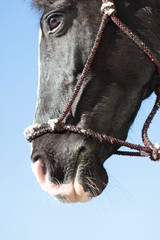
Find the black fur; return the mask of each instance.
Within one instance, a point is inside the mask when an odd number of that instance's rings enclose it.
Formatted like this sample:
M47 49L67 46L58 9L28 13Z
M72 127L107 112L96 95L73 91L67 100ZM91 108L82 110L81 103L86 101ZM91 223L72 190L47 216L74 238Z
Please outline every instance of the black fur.
M150 95L154 89L157 82L153 81L156 74L156 70L154 65L142 50L111 22L109 22L106 27L103 37L90 72L87 77L85 86L77 104L72 110L65 121L83 128L89 128L124 140L127 136L129 128L133 122L141 104L142 100ZM40 60L41 64L40 79L38 102L34 121L37 123L42 123L47 121L52 118L57 118L63 111L69 99L72 95L75 85L82 71L91 49L101 21L102 16L100 12L101 0L46 0L35 0L34 4L39 10L43 9L41 23L42 37L40 47ZM103 168L104 161L117 150L118 146L114 146L109 144L101 144L91 139L86 139L79 135L69 134L47 134L33 142L33 147L32 160L35 161L40 155L44 160L45 164L49 170L51 182L58 181L64 183L73 181L77 167L80 163L79 175L79 179L85 190L90 192L93 196L99 195L105 187L108 181L108 177ZM160 0L114 0L117 11L117 16L141 38L156 55L160 61ZM57 34L48 34L48 15L57 11L62 14L64 21L64 28ZM90 185L89 178L92 183Z

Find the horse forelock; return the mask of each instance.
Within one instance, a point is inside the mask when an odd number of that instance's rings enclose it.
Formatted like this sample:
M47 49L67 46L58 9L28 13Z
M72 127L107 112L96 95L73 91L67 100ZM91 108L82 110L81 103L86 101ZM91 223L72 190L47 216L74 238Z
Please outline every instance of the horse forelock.
M56 2L56 0L33 0L32 2L33 6L39 10L41 10L43 8L47 7ZM160 1L158 0L159 1L155 0L144 0L139 2L139 0L135 0L133 1L137 4L141 5L145 6L144 5L152 7L156 7L160 8ZM102 0L97 0L97 2L98 2ZM129 3L131 2L129 1L128 1ZM124 0L123 2L125 2ZM127 0L126 1L127 3Z
M32 4L34 8L35 7L37 10L38 8L38 11L48 8L52 5L58 1L55 0L33 0ZM73 1L74 3L74 0Z

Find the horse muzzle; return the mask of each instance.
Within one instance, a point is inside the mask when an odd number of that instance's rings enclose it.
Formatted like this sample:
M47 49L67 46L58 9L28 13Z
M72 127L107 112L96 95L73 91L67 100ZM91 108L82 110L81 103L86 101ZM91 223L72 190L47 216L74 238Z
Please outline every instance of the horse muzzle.
M38 143L33 142L32 165L32 169L34 174L42 189L47 192L54 197L62 202L88 202L92 198L97 196L102 193L108 183L108 176L104 168L102 163L95 157L96 155L90 147L86 145L85 146L83 140L78 143L74 141L72 145L72 150L70 144L60 151L58 144L54 148L54 144L52 145L52 149L47 149L47 147L41 146L41 150L37 147ZM41 145L43 141L39 140ZM83 147L81 144L83 143Z
M57 183L54 183L49 180L48 170L45 174L43 170L44 168L44 164L40 158L36 163L32 164L32 169L42 189L47 192L53 197L64 203L86 202L87 202L91 199L91 195L89 192L85 192L83 186L78 182L76 177L74 178L72 182L64 184L59 184L57 179Z

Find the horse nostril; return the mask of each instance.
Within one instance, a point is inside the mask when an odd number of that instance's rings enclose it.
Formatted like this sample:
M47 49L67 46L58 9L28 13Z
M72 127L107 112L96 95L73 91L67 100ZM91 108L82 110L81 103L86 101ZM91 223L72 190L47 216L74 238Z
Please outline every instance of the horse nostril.
M55 184L59 184L63 183L64 179L65 176L63 167L61 166L57 163L55 163L54 158L49 158L45 153L40 151L41 152L36 152L32 154L31 158L32 162L32 169L39 183L42 184L46 182L47 180L47 179L51 182Z
M64 171L61 167L57 167L50 175L50 181L55 183L56 184L60 184L64 182L64 178L65 176Z
M45 180L46 173L47 171L46 166L44 162L40 157L36 162L32 163L32 170L37 179L37 180L41 185L44 184Z

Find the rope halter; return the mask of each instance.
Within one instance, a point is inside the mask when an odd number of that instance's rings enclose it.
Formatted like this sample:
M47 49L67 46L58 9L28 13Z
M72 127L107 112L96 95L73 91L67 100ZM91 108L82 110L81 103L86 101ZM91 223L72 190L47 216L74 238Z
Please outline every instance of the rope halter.
M37 138L47 133L62 133L67 131L73 133L80 134L86 137L90 137L102 143L106 143L115 144L119 146L124 146L137 151L136 152L118 151L115 154L127 156L137 156L146 157L150 156L151 160L157 161L160 160L160 143L152 144L148 137L147 131L155 115L160 107L160 64L153 52L147 47L145 43L124 24L116 16L116 12L114 2L106 0L102 0L102 4L101 11L103 15L102 19L93 47L85 65L81 75L80 79L75 87L73 94L62 114L59 118L54 119L50 119L47 123L33 125L26 129L25 132L26 139L30 142L34 141ZM82 86L86 79L88 72L95 57L96 53L101 41L105 28L108 19L111 19L119 29L124 32L127 36L139 46L148 57L152 61L156 68L159 82L157 87L155 90L157 97L155 104L144 125L142 132L142 138L144 146L137 144L130 143L116 138L95 132L90 129L83 129L72 125L68 125L64 123L65 118L71 109L74 102Z

